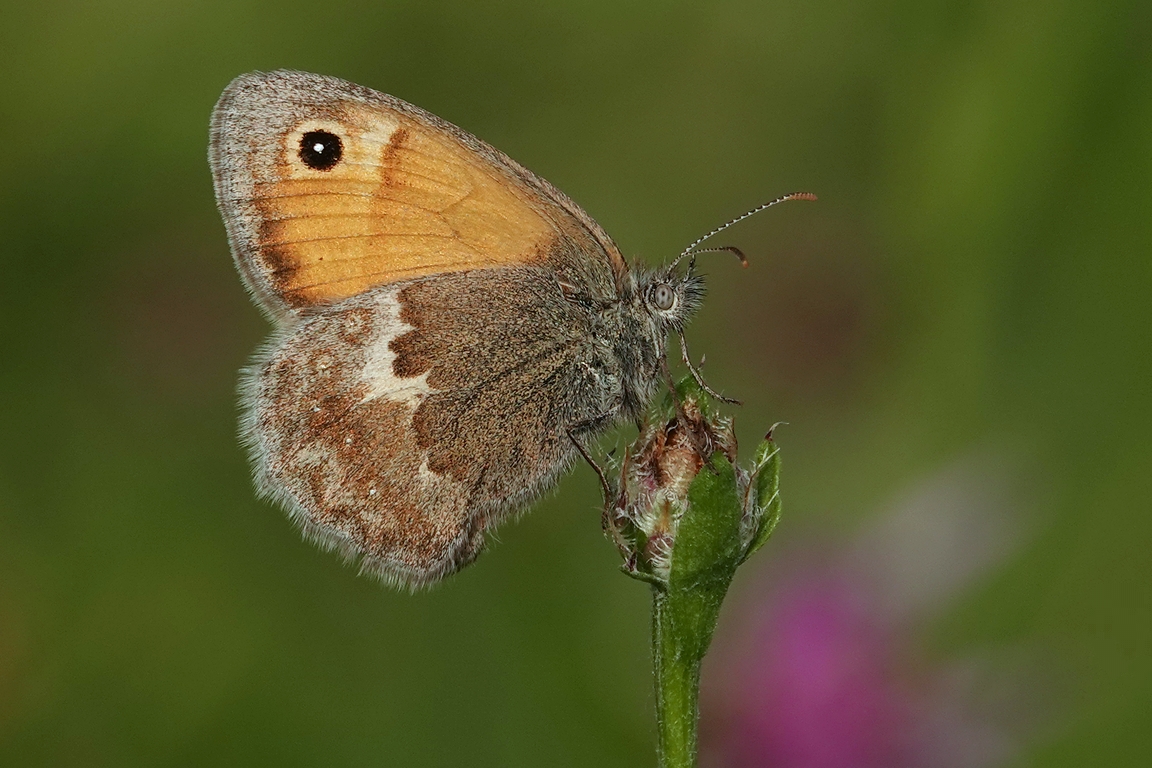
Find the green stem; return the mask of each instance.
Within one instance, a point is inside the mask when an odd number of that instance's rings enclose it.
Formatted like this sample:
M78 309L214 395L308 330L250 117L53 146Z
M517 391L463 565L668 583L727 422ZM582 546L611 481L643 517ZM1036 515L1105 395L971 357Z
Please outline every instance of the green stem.
M727 584L717 585L695 585L690 589L655 589L653 603L653 656L660 759L661 768L695 768L697 764L697 729L699 713L698 703L701 663L710 643Z

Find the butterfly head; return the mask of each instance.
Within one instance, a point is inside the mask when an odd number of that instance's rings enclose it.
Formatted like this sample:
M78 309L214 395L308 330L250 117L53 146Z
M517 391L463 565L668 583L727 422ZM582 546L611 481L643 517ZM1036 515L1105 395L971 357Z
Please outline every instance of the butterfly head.
M678 275L674 267L642 276L639 281L638 292L644 305L662 333L672 332L682 333L688 321L701 305L705 292L703 276L695 273L692 264L689 269Z

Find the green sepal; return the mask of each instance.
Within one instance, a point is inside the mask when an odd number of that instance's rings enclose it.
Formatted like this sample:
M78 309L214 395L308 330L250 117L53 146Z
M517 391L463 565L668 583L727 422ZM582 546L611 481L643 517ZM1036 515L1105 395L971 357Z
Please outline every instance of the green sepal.
M620 571L626 575L632 578L650 585L655 589L663 591L667 586L663 579L647 570L642 570L638 568L630 568L627 563L620 566Z
M672 553L669 586L674 589L694 588L698 585L728 584L741 560L743 545L740 534L742 515L741 495L735 469L722 452L717 451L696 476L689 488L687 508L680 520Z
M666 391L663 397L659 400L654 412L660 420L674 417L677 411L677 403L683 403L691 400L695 402L703 413L715 415L715 404L713 399L690 375L681 379L675 386L677 400L673 401L671 392Z
M745 560L766 543L772 534L780 519L782 509L780 491L780 456L779 447L770 436L759 445L755 456L753 473L750 479L750 497L746 514L750 516L752 524L752 534L741 562Z

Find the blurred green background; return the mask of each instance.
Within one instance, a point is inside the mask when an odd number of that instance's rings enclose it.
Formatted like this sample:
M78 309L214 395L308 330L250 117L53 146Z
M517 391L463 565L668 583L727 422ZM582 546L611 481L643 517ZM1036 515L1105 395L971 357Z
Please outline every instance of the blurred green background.
M814 190L822 200L779 207L726 233L753 261L746 272L723 256L708 264L711 298L689 334L713 385L747 400L736 421L746 444L783 419L785 518L779 537L810 526L850 530L904 487L961 455L1008 449L1029 467L1037 531L1023 549L943 618L928 642L942 656L976 647L1024 644L1053 653L1073 690L1058 716L1015 758L1020 766L1148 765L1152 732L1152 5L1138 0L626 3L90 2L5 3L0 28L0 251L4 259L0 383L0 763L7 765L164 765L633 766L654 764L646 588L616 572L617 555L600 533L596 482L582 466L520 523L508 526L476 565L424 595L395 594L304 543L279 511L253 499L246 459L235 439L235 373L269 330L236 277L213 199L206 155L208 113L227 81L246 70L288 67L337 75L405 98L484 138L570 193L630 254L655 264L730 216L785 191Z

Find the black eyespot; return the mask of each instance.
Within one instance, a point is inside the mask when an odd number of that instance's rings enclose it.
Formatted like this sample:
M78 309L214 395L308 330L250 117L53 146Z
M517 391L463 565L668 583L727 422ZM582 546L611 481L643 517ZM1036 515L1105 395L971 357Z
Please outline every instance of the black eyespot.
M653 302L658 309L666 311L671 309L674 305L676 301L676 294L672 287L666 284L660 284L655 287L653 294Z
M329 132L320 130L307 132L301 137L299 155L304 164L315 170L328 171L340 161L343 151L342 143L339 137Z

